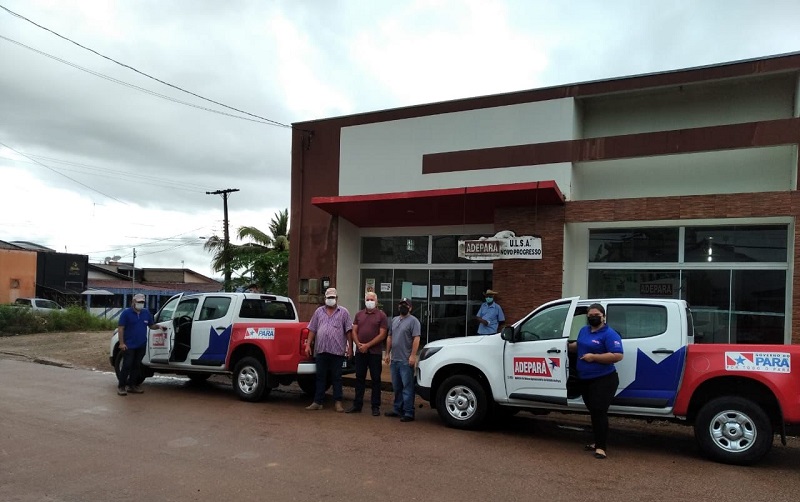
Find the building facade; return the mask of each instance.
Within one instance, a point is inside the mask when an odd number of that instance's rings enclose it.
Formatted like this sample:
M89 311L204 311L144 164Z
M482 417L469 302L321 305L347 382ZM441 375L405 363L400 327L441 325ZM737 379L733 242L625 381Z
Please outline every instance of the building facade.
M290 292L305 319L319 305L326 283L338 287L341 303L352 310L361 309L364 290L374 288L384 309L390 314L398 298L411 297L426 341L475 333L472 319L488 287L494 290L511 323L541 303L564 296L599 297L663 297L687 299L694 310L698 342L800 344L800 285L794 271L798 258L796 221L800 208L797 183L800 119L800 53L695 68L496 95L298 123L293 131L290 275ZM464 257L463 242L521 237L539 238L541 254L513 259L473 260Z

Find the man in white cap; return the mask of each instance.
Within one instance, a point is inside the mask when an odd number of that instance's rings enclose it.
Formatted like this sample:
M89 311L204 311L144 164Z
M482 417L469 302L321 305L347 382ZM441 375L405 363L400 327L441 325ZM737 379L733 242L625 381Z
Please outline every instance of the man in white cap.
M498 293L488 288L484 293L485 302L480 307L475 318L479 323L477 331L477 335L488 335L498 333L501 327L505 322L505 318L504 313L499 304L493 300Z
M325 305L318 308L313 315L308 325L309 335L306 350L307 355L314 354L316 366L316 382L314 402L305 409L312 410L321 410L329 376L332 382L335 407L336 412L343 412L342 368L347 358L352 356L352 320L348 310L337 303L338 295L335 288L328 288L325 293Z
M154 320L149 310L145 308L145 296L141 294L135 294L132 300L132 307L125 309L119 318L118 329L119 349L122 353L123 361L118 377L118 395L125 396L128 392L135 393L142 393L143 391L139 385L141 373L141 362L146 350L149 329L165 329L154 325Z

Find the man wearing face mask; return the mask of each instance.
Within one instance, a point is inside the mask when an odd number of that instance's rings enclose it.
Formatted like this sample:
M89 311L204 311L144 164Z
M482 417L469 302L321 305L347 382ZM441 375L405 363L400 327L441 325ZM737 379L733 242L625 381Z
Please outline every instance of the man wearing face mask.
M380 416L382 358L383 342L386 338L388 326L387 316L383 311L377 308L377 294L369 291L365 296L365 309L356 313L353 323L353 338L356 344L355 361L355 396L352 406L344 412L349 413L356 413L361 412L365 390L367 369L369 369L371 380L371 400L372 416Z
M479 324L477 331L477 335L488 335L498 333L501 327L505 322L504 312L500 306L493 299L498 293L488 288L484 293L485 301L480 307L475 317Z
M154 325L154 320L149 310L145 309L145 296L141 294L135 294L132 300L132 307L125 309L120 316L118 324L119 349L123 355L123 364L118 376L118 395L125 396L128 392L135 393L144 392L138 384L141 373L141 361L145 354L149 329L166 329Z
M346 359L352 355L352 331L353 325L348 309L337 304L338 296L335 288L328 288L325 293L325 305L318 308L313 315L308 325L309 336L306 348L307 355L314 355L316 366L316 384L314 402L305 409L310 410L321 410L329 377L333 387L333 396L336 412L343 412L342 368Z
M619 380L614 363L623 360L623 349L620 335L605 323L605 310L601 304L595 303L589 306L587 313L587 326L581 328L576 341L568 343L569 352L577 352L577 370L584 402L590 413L595 442L584 447L588 451L593 451L596 459L606 459L606 444L608 429L608 420L607 413L619 384Z
M400 422L409 422L415 419L414 398L415 393L414 384L414 373L421 332L421 326L419 320L411 314L412 305L410 298L402 298L398 305L398 316L393 317L387 339L385 362L390 364L390 368L394 397L393 410L384 414L388 417L401 417Z

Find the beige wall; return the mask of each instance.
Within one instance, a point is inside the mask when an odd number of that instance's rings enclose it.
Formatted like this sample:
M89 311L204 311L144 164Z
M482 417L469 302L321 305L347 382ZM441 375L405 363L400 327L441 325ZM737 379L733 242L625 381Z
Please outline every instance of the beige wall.
M12 303L18 298L35 296L36 286L36 270L37 256L35 252L28 251L0 249L0 304Z

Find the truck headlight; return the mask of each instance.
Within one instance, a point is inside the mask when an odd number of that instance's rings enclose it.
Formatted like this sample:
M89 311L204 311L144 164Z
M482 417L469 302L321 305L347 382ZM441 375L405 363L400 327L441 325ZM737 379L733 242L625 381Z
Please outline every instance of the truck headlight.
M426 347L421 350L419 356L419 361L423 361L429 358L435 354L443 348L444 347L432 347L430 348Z

